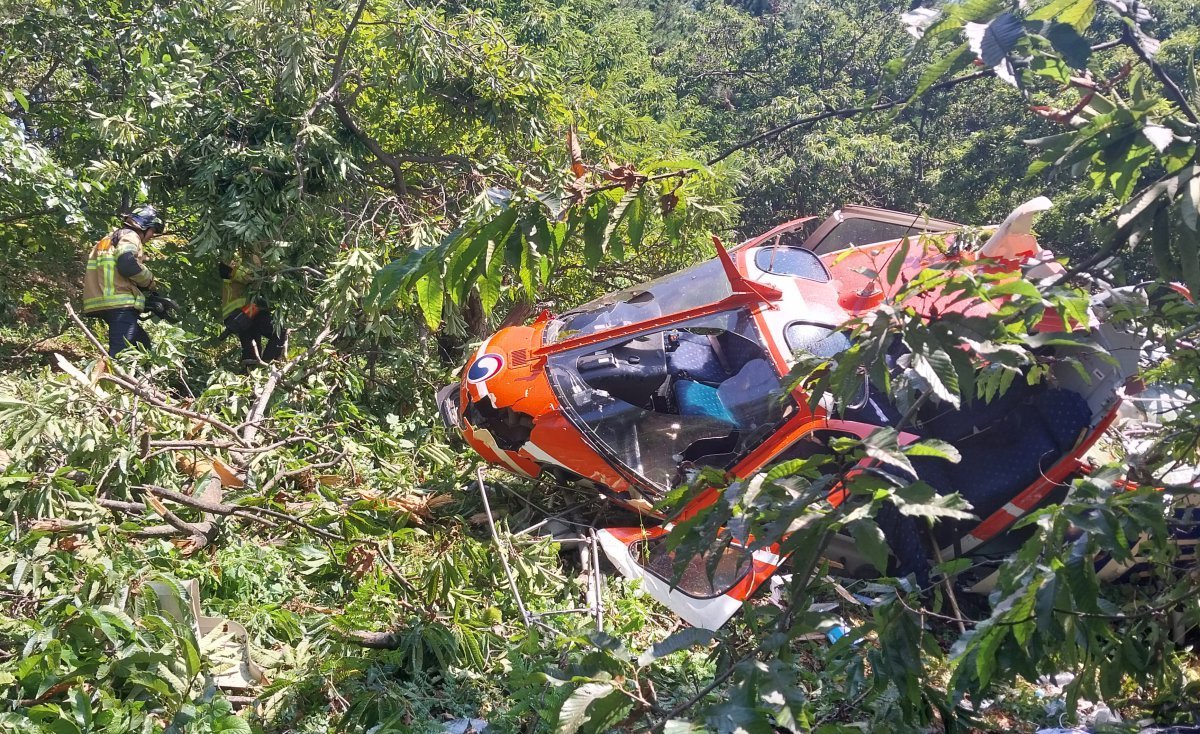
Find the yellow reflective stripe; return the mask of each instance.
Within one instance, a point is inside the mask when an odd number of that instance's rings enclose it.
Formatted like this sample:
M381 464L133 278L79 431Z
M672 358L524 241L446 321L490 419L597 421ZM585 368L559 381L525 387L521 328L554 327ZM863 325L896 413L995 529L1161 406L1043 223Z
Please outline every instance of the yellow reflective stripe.
M84 311L89 312L114 308L125 307L131 307L140 310L144 307L144 300L130 294L113 294L115 295L97 297L84 299L83 304Z
M114 293L116 289L115 282L115 264L111 258L106 258L100 262L101 269L102 281L102 290L106 295Z

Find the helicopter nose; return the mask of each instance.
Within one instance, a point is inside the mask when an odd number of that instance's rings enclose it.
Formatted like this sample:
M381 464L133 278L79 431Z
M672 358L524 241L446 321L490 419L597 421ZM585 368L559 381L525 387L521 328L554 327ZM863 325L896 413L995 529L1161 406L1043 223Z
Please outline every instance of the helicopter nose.
M458 420L459 404L459 383L453 383L440 388L436 394L436 401L441 418L447 429L458 431L462 430Z

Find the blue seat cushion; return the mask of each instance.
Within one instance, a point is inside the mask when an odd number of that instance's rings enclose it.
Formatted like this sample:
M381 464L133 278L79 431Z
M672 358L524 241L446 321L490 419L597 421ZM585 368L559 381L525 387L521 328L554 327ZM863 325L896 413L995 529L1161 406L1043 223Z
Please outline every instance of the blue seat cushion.
M939 545L949 544L996 511L1037 480L1075 444L1081 432L1090 424L1091 412L1086 400L1077 392L1039 386L1032 390L1019 390L1020 399L995 400L992 404L971 403L966 410L944 413L925 423L924 428L939 428L940 437L957 436L952 442L962 455L957 464L934 458L914 457L912 461L919 477L943 494L958 491L971 505L978 520L940 522L933 530ZM919 537L917 524L890 508L884 508L877 519L897 559L895 572L899 574L916 573L920 581L928 574L928 564Z
M689 380L717 384L729 376L723 368L707 336L691 334L683 331L679 336L679 342L675 349L667 354L669 372Z
M692 415L705 416L725 421L731 424L735 423L734 417L721 401L717 388L701 383L688 380L676 380L674 388L676 401L680 415Z
M1058 449L1064 453L1075 447L1084 429L1090 425L1092 414L1085 398L1077 392L1060 389L1049 389L1033 403L1040 414L1044 425Z
M981 521L1003 506L1040 477L1062 454L1055 444L1048 430L1037 422L1027 421L1017 439L1008 444L992 441L983 433L976 440L965 439L958 444L962 459L956 464L948 465L945 470L950 480L951 488L958 491L973 507L973 512Z

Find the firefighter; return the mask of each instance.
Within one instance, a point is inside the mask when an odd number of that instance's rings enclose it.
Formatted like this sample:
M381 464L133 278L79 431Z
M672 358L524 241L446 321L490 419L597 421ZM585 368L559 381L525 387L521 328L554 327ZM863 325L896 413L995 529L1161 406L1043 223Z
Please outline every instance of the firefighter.
M254 280L254 271L236 256L231 261L218 263L222 280L221 311L226 333L236 335L241 343L241 360L245 367L252 368L282 357L286 345L287 330L281 327L277 329L274 324L271 311L258 299L251 298L247 293L249 284Z
M164 231L165 223L153 206L146 205L139 208L124 218L124 225L102 239L93 247L88 257L83 290L83 310L85 314L105 321L108 326L109 355L114 356L132 345L140 345L149 351L152 347L148 334L140 325L139 316L146 308L147 296L152 295L157 287L155 277L145 265L144 244Z

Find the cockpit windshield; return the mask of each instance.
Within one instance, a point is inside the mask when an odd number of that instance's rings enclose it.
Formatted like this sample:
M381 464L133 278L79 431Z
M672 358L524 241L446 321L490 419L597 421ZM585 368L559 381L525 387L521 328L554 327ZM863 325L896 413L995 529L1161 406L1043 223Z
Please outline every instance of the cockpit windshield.
M685 480L688 469L705 465L727 468L761 443L795 406L783 388L747 309L735 309L599 345L586 346L549 356L548 371L555 390L573 421L604 453L663 491Z
M548 335L547 344L575 337L593 333L720 301L733 293L719 259L712 259L654 281L618 291L588 303L562 315Z

